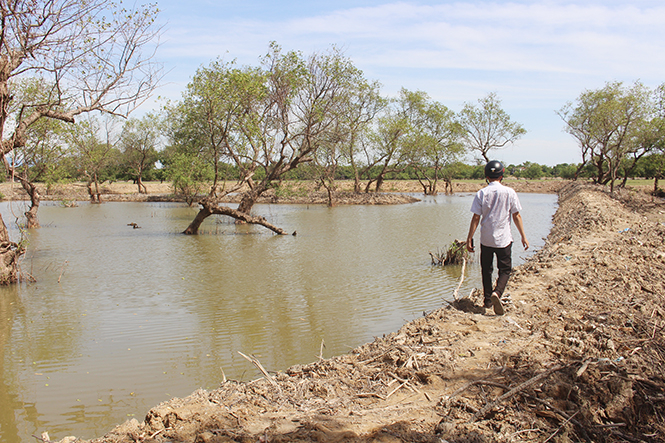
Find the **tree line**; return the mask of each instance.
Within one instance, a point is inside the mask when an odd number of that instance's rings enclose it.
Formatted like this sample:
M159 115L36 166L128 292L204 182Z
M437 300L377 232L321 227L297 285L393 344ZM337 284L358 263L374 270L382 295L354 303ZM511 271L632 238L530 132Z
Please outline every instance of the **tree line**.
M43 119L26 129L26 142L4 157L7 175L20 182L31 196L32 206L26 215L29 227L39 226L35 215L40 201L34 183L81 179L87 181L91 202L99 203L100 183L106 180L133 179L140 192L145 192L144 180L168 180L189 203L197 202L201 207L199 215L184 232L196 233L201 222L210 215L223 213L241 221L261 224L276 232L281 230L250 214L254 204L261 195L283 180L298 178L314 180L327 192L329 205L333 205L338 179L353 180L355 192L379 192L385 179L404 178L419 180L425 194L437 194L440 181L452 190L451 179L471 173L461 160L471 151L487 162L490 152L514 142L526 132L520 124L513 122L494 92L474 103L467 103L457 114L422 91L401 90L395 98L382 96L379 82L367 80L359 69L334 46L323 52L305 55L297 51L284 51L274 42L257 66L239 66L235 61L215 60L197 70L179 100L167 102L160 111L122 121L109 112L105 117L87 116L72 123L54 119ZM41 80L29 79L15 82L14 88L26 101L46 98L55 86ZM220 205L221 197L243 189L242 201L236 210Z

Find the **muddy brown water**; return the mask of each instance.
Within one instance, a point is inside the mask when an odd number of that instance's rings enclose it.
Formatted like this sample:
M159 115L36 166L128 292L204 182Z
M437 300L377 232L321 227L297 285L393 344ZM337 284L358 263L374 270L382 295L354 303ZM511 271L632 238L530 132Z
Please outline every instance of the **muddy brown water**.
M180 235L197 210L175 203L109 203L65 208L54 202L43 203L39 216L43 227L28 234L29 249L21 268L35 277L38 282L0 288L0 441L10 443L34 441L33 436L47 430L53 440L72 434L85 439L100 436L128 418L142 419L150 408L172 397L185 397L197 388L216 389L225 374L226 378L248 381L260 375L238 352L254 355L269 370L283 370L292 365L341 354L380 335L397 330L403 323L441 306L443 297L450 298L459 280L461 268L431 267L429 253L467 235L472 195L427 197L420 203L396 206L354 206L258 205L254 211L297 236L278 237L259 227L234 225L227 219L209 218L198 237ZM534 250L543 245L556 207L556 195L521 194L525 227ZM13 222L25 209L22 202L1 203L0 210L15 239L20 233ZM480 286L479 263L469 265L460 294ZM517 244L512 255L517 265L529 256Z

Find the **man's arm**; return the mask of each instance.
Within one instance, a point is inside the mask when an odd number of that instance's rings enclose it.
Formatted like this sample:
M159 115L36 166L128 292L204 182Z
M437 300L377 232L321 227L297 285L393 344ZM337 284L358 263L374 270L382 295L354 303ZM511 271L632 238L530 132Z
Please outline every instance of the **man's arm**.
M481 216L478 214L474 214L471 220L469 231L466 242L466 247L469 252L474 252L473 241L473 236L479 224Z
M517 212L513 214L513 220L521 236L521 241L523 245L525 250L528 250L529 246L529 243L526 237L524 229L523 222L522 218L519 212Z

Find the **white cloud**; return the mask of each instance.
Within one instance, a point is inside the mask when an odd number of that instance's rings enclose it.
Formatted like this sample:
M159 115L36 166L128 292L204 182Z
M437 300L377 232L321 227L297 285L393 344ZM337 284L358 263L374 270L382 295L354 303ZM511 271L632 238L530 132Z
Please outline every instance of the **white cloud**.
M633 1L577 2L459 2L427 5L404 2L342 9L306 17L268 18L202 15L169 17L167 40L160 55L173 70L169 80L184 85L199 65L221 56L227 59L237 58L241 64L256 64L270 41L277 41L286 49L297 49L307 53L324 49L333 44L339 46L369 78L381 81L387 93L394 93L401 87L424 90L456 111L462 101L472 101L492 91L497 92L508 111L539 106L551 113L567 101L575 99L583 89L602 87L605 81L620 80L630 82L640 79L650 87L665 82L665 7L658 2ZM198 10L193 4L189 14L195 14ZM560 128L560 121L553 119L552 124Z

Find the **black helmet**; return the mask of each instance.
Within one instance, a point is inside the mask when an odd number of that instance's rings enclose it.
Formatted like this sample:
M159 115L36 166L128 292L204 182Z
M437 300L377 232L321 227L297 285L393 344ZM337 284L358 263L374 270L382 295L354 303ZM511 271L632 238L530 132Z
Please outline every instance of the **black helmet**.
M488 162L485 167L485 176L488 178L498 179L504 175L504 167L501 162L497 161L498 160L494 160Z

